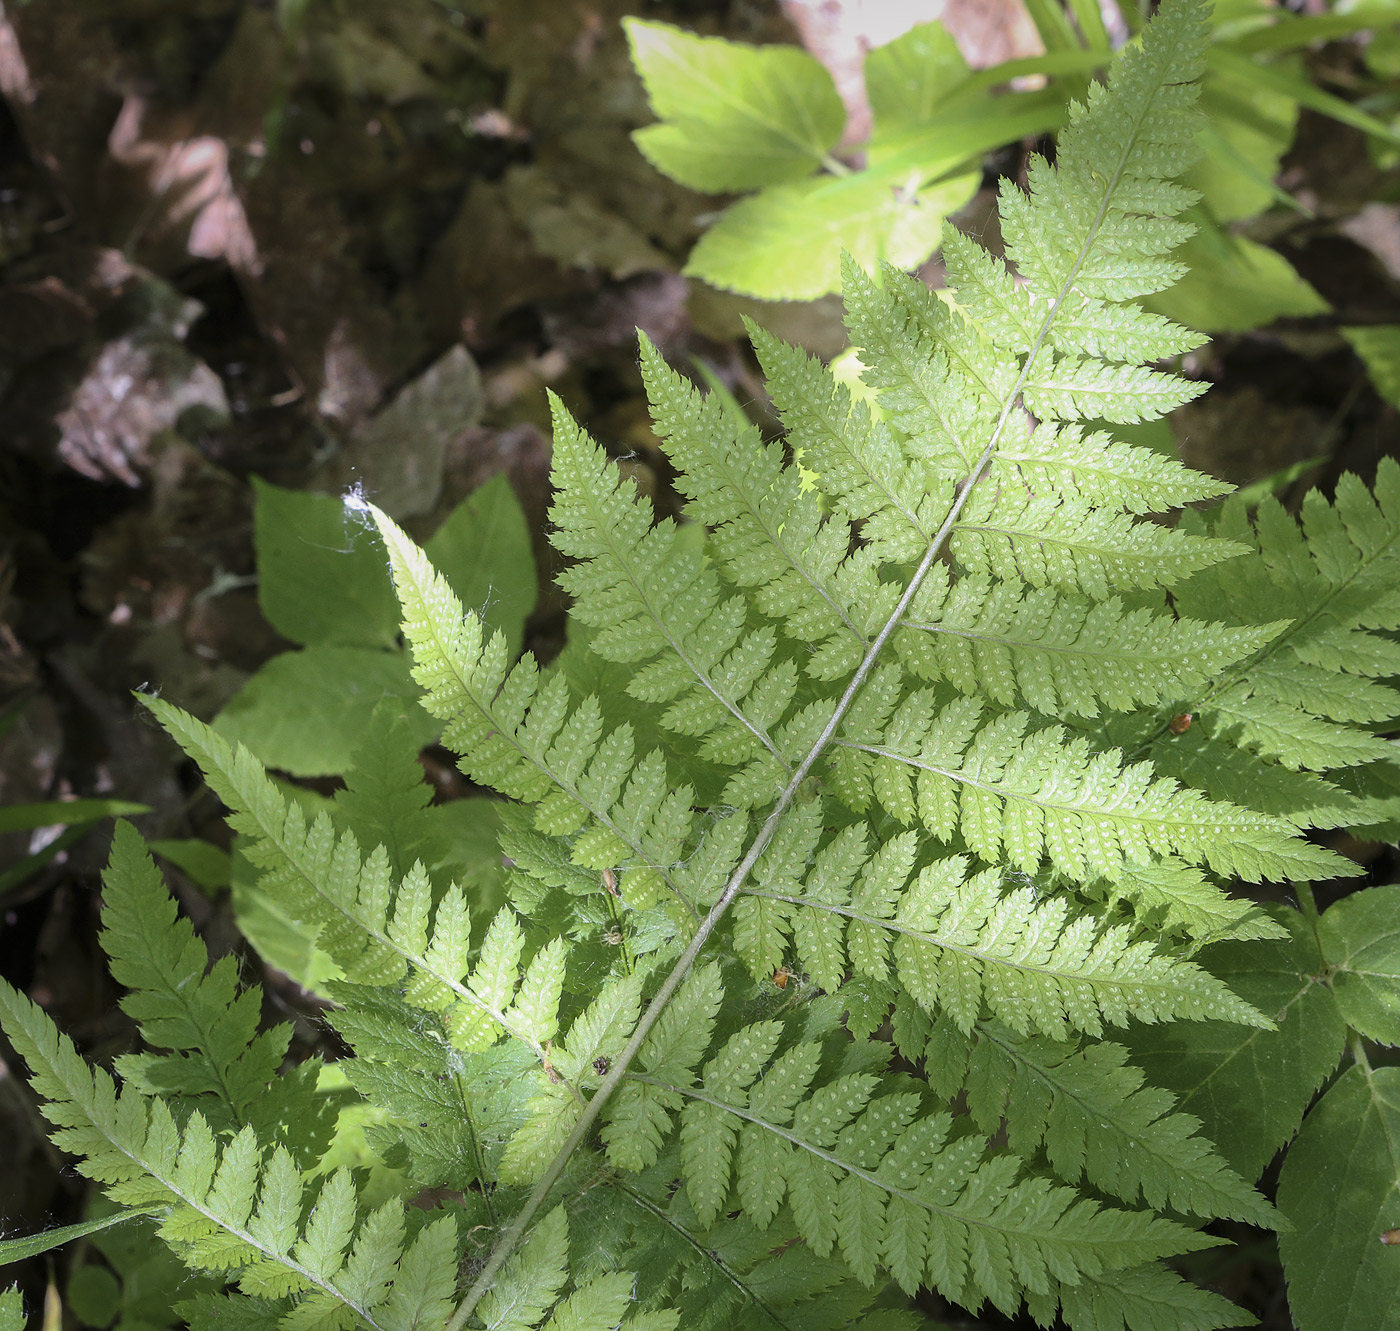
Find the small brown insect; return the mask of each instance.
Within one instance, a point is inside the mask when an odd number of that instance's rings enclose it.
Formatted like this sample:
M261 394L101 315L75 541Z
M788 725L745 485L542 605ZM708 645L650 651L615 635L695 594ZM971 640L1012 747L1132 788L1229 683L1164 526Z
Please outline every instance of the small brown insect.
M1169 723L1168 729L1174 735L1181 735L1189 729L1193 720L1193 714L1186 712L1174 716Z
M792 978L792 973L784 967L780 967L775 972L772 978L775 986L781 990L786 988L789 980Z
M620 895L617 884L617 877L615 872L611 869L603 869L601 879L602 885L609 894L615 897Z
M606 1056L600 1056L594 1060L592 1065L596 1073L601 1076L605 1076L610 1071L610 1059Z
M1400 1246L1400 1228L1393 1228L1385 1231L1380 1235L1380 1241L1383 1245L1390 1246Z

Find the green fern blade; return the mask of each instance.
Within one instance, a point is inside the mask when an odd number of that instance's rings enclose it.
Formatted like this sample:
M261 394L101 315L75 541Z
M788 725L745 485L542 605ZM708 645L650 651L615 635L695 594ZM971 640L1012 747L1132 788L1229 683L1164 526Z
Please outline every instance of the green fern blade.
M662 724L701 738L731 719L747 741L744 757L779 753L767 727L753 720L742 705L770 662L773 649L745 639L746 610L740 598L721 598L715 575L696 550L678 541L674 523L651 524L651 503L631 493L598 446L581 431L556 399L554 403L554 542L562 553L580 560L561 576L561 585L576 596L579 619L600 631L591 644L596 652L622 662L646 662L661 652L684 663L689 684Z
M443 735L473 779L513 797L542 805L537 820L547 831L570 833L589 815L618 839L636 861L657 869L667 890L689 911L689 902L664 862L656 859L644 829L650 826L668 785L663 761L652 775L658 790L650 804L639 800L643 784L633 772L633 741L630 727L622 725L602 735L594 701L585 698L570 720L567 679L557 673L542 681L529 656L507 674L504 639L498 635L483 646L476 616L464 615L460 602L420 549L385 514L371 510L390 553L391 573L404 610L404 633L414 653L416 679L427 691L423 704L435 715L450 721ZM467 627L449 632L440 632L444 620Z
M175 739L199 763L213 789L235 811L230 823L254 840L249 857L275 867L273 881L286 892L282 906L304 923L321 926L318 941L357 982L388 985L410 976L408 990L427 1011L440 1011L454 1003L447 1027L469 1045L481 1037L476 1017L489 1019L492 1041L497 1031L521 1040L542 1059L543 1049L524 1028L489 1000L495 985L483 983L489 997L484 999L465 979L465 909L452 892L443 898L430 920L428 882L421 868L409 874L396 894L388 881L387 857L380 848L363 861L352 835L337 838L327 817L307 829L295 805L278 793L262 767L240 744L235 749L203 723L158 699L144 700Z
M162 1206L162 1232L193 1266L219 1270L271 1262L294 1288L313 1288L341 1303L347 1302L302 1256L315 1256L325 1245L294 1251L299 1217L300 1175L287 1153L279 1149L264 1171L255 1136L248 1127L221 1149L198 1112L181 1133L165 1104L126 1087L119 1096L112 1080L103 1070L90 1068L40 1009L6 985L0 986L0 1022L29 1067L32 1085L45 1101L44 1114L60 1127L56 1142L79 1156L79 1170L103 1184L116 1201L127 1206ZM373 1329L381 1327L366 1307L345 1305ZM335 1219L344 1224L347 1203L342 1199Z
M1021 440L1008 440L1001 446L989 472L989 482L1037 493L1054 493L1067 500L1081 500L1114 510L1140 515L1162 512L1226 495L1232 487L1157 452L1116 441L1103 432L1085 433L1077 426L1041 424Z
M925 868L899 901L880 914L843 904L772 894L796 915L825 915L847 929L854 971L879 981L889 977L885 956L891 942L900 988L929 1012L943 1011L966 1031L988 1010L1025 1036L1034 1032L1061 1040L1074 1030L1099 1035L1106 1025L1126 1026L1130 1017L1147 1022L1197 1018L1205 1014L1248 1025L1269 1026L1267 1019L1194 964L1157 951L1146 942L1130 942L1123 928L1095 929L1092 917L1068 918L1063 898L1041 903L1029 888L1005 893L995 871L965 878L965 860L958 858ZM795 931L799 959L811 970L803 932Z
M704 397L667 366L652 342L643 335L640 343L643 377L663 449L676 466L690 517L712 529L711 544L734 583L758 589L758 607L771 617L783 620L790 636L816 644L833 637L853 639L856 661L869 642L851 612L866 602L874 588L874 567L869 567L865 586L847 581L838 587L835 575L851 544L849 529L840 521L824 521L816 493L805 491L798 468L784 464L780 445L761 443L753 426L740 433L724 406L712 396Z
M1227 1216L1274 1228L1278 1215L1197 1133L1200 1123L1188 1114L1172 1113L1173 1097L1143 1083L1142 1073L1127 1064L1127 1052L1117 1044L1090 1044L1081 1048L1020 1039L994 1023L979 1023L970 1038L963 1084L940 1083L939 1092L951 1097L965 1088L971 1112L983 1131L996 1132L1004 1118L1010 1147L1024 1158L1033 1158L1041 1148L1057 1177L1069 1183L1085 1182L1123 1201L1210 1217ZM934 1027L930 1040L968 1039Z
M1045 716L1098 716L1101 707L1121 712L1193 695L1229 665L1255 652L1286 623L1239 629L1125 609L1118 597L1099 602L967 575L954 582L937 570L923 585L894 644L913 674L926 681L945 679L966 696L985 695L1006 706L1022 698Z
M1054 725L1030 732L1026 714L1006 713L979 727L975 702L929 714L917 730L889 726L869 743L846 737L837 742L872 761L876 794L894 816L909 823L913 813L896 783L917 780L918 818L934 836L946 840L957 829L980 857L994 864L1004 857L1023 871L1035 873L1044 860L1074 879L1115 874L1123 864L1172 855L1253 881L1345 875L1358 871L1350 861L1300 840L1289 823L1245 808L1209 801L1197 791L1155 776L1147 763L1126 765L1119 750L1094 751L1087 742Z
M177 916L176 908L138 834L125 822L116 824L110 862L104 876L102 947L108 956L113 977L132 991L122 1001L122 1008L137 1021L148 1045L177 1052L163 1055L147 1054L125 1066L138 1073L142 1086L218 1099L221 1111L206 1103L203 1110L241 1125L255 1100L267 1092L283 1059L292 1030L286 1025L258 1034L262 995L256 987L239 994L235 959L225 957L209 971L206 949L188 921Z
M873 1080L834 1082L817 1093L791 1128L767 1121L745 1106L719 1098L707 1078L704 1089L670 1085L663 1088L690 1101L682 1117L695 1125L685 1161L688 1193L693 1177L707 1208L718 1207L729 1184L732 1133L740 1122L788 1143L791 1153L764 1161L782 1160L798 1229L819 1253L836 1246L857 1271L883 1269L883 1254L900 1246L886 1234L913 1207L929 1217L928 1245L922 1257L925 1281L952 1299L975 1307L985 1296L1012 1314L1025 1294L1048 1291L1051 1279L1070 1281L1219 1242L1153 1216L1109 1210L1045 1180L1016 1178L1016 1161L1010 1157L983 1159L984 1147L967 1138L947 1146L947 1116L920 1118L888 1149L892 1126L908 1119L903 1096L870 1101Z
M1257 1319L1219 1295L1193 1285L1160 1263L1099 1276L1088 1276L1076 1285L1061 1287L1061 1311L1071 1331L1139 1331L1216 1331L1254 1324Z
M806 468L817 473L822 489L848 518L863 523L861 534L884 560L911 563L926 549L947 508L946 501L939 510L919 471L909 463L886 426L873 420L865 404L853 404L849 390L798 347L789 346L755 324L748 323L748 331L765 374L767 387L787 429L789 444Z
M1095 600L1105 600L1116 591L1172 586L1202 570L1243 553L1244 548L1222 540L1207 540L1151 523L1134 522L1118 513L1053 494L999 493L988 486L978 488L959 520L950 542L953 555L970 572L989 575L1002 581L1021 581L1032 587L1052 587L1068 593L1082 593Z

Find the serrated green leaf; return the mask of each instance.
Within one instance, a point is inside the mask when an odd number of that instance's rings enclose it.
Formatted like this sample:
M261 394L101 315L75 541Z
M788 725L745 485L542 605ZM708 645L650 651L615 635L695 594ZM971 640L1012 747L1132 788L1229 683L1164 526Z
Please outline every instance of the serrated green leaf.
M1391 1238L1400 1223L1400 1069L1352 1067L1331 1087L1309 1114L1283 1166L1278 1185L1278 1206L1294 1228L1280 1237L1280 1251L1288 1284L1290 1308L1298 1331L1391 1331L1400 1326L1400 1267Z
M1228 1026L1217 1022L1181 1022L1131 1031L1122 1039L1134 1063L1144 1069L1151 1083L1176 1092L1178 1109L1200 1119L1202 1133L1246 1180L1256 1179L1279 1148L1293 1136L1315 1091L1338 1065L1347 1032L1335 998L1322 979L1324 962L1308 924L1296 910L1276 912L1290 930L1289 940L1220 944L1197 955L1200 963L1277 1023L1273 1031Z
M1363 890L1342 899L1323 913L1318 925L1318 939L1325 963L1332 968L1330 983L1341 1017L1365 1038L1389 1045L1400 1045L1400 885Z
M808 175L836 143L845 124L845 110L829 74L813 57L796 47L750 45L694 35L667 24L634 18L624 21L634 63L645 84L653 111L663 123L637 132L636 143L655 167L692 188L712 192L755 189Z

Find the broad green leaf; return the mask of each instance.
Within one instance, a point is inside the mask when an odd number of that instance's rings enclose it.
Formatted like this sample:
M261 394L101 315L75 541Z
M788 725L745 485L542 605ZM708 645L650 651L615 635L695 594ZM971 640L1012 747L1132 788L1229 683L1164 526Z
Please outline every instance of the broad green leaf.
M1216 44L1210 49L1207 59L1211 72L1232 74L1261 88L1283 93L1309 109L1363 132L1389 145L1400 145L1400 131L1366 112L1352 103L1325 91L1300 69L1286 64L1267 64L1255 61L1223 44Z
M1282 93L1246 80L1233 73L1217 72L1202 89L1201 106L1209 121L1201 142L1206 153L1182 182L1200 191L1207 207L1219 222L1228 222L1256 215L1274 203L1277 192L1273 182L1282 156L1292 141L1298 116L1297 102Z
M0 1240L0 1266L22 1261L39 1255L76 1240L150 1213L149 1209L139 1210L127 1210L74 1224L43 1231L29 1236Z
M500 630L505 633L512 656L520 651L525 621L539 595L527 521L506 476L501 474L488 481L457 506L423 548L436 568L445 576L467 609L480 612L488 631Z
M1371 1069L1356 1066L1332 1086L1309 1115L1281 1170L1277 1204L1294 1228L1279 1238L1291 1310L1298 1331L1396 1331L1400 1326L1400 1252L1384 1237L1400 1226L1400 1067Z
M733 205L697 242L685 271L715 286L770 300L810 300L839 288L841 253L848 250L859 265L869 270L883 258L900 267L913 267L927 259L938 246L944 217L972 196L981 172L959 176L908 197L883 180L864 173L841 178L823 177L795 184L778 185Z
M1134 1062L1146 1072L1148 1082L1178 1094L1177 1109L1201 1119L1202 1133L1240 1174L1253 1181L1297 1128L1315 1091L1338 1065L1347 1032L1333 994L1321 978L1325 964L1305 918L1289 909L1278 917L1291 931L1288 940L1222 944L1205 950L1195 959L1277 1023L1277 1030L1269 1031L1217 1022L1183 1022L1133 1029L1123 1040Z
M26 1321L19 1289L15 1286L11 1286L0 1292L0 1331L24 1331Z
M1317 929L1324 960L1333 969L1331 984L1340 1013L1346 1022L1365 1037L1392 1046L1400 1045L1400 885L1363 890L1343 899L1324 912Z
M272 657L244 686L216 718L213 728L230 741L243 742L266 766L300 777L343 774L377 703L384 699L399 699L420 746L431 741L437 724L416 705L420 691L410 677L408 660L404 653L346 646L318 645Z
M1390 404L1400 407L1400 325L1380 325L1367 327L1348 327L1341 330L1367 368L1377 392Z
M46 801L0 808L0 834L4 834L60 825L73 826L111 817L129 817L151 812L149 806L115 799L88 798L68 801Z
M349 515L345 505L336 497L284 489L254 478L256 500L254 534L259 582L259 603L266 618L284 637L302 645L327 644L384 647L394 644L398 630L398 608L381 546L373 532Z
M314 945L318 929L296 920L279 907L275 894L260 890L257 885L257 873L242 855L235 855L233 862L232 903L239 930L265 962L286 974L306 990L324 995L326 982L343 978L343 972L329 956Z
M229 887L231 880L231 858L228 852L208 842L195 838L154 840L148 843L151 850L177 867L202 889L211 892L221 891Z
M716 38L702 38L666 24L633 18L625 21L632 57L660 123L643 129L634 136L639 148L655 167L688 187L709 192L756 189L776 183L800 179L815 170L839 139L845 124L845 110L829 74L817 60L799 48L786 46L757 47Z
M883 131L920 126L930 119L935 108L969 76L968 68L951 35L940 22L921 23L894 40L869 52L863 69L870 106L876 126Z
M1175 257L1190 269L1172 290L1153 296L1144 302L1147 308L1202 332L1244 331L1267 325L1282 317L1302 317L1324 313L1331 307L1297 272L1281 254L1257 242L1207 226L1177 251Z

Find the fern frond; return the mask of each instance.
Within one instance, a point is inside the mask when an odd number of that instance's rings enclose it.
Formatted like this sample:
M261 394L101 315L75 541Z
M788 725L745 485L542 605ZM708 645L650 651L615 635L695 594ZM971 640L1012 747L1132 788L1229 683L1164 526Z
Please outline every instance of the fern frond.
M455 1287L456 1226L450 1215L431 1222L406 1244L402 1203L395 1201L363 1216L352 1177L344 1169L328 1176L305 1216L306 1182L288 1150L278 1147L267 1158L251 1126L221 1145L200 1113L194 1112L182 1127L165 1103L90 1067L44 1013L7 985L0 985L0 1014L7 1034L28 1065L32 1085L43 1101L42 1112L57 1126L54 1142L77 1157L79 1171L102 1184L110 1198L125 1206L157 1211L161 1235L192 1267L234 1273L245 1293L281 1298L292 1296L312 1314L348 1313L377 1331L404 1331L446 1316Z
M937 860L910 878L917 838L911 832L894 838L867 859L864 826L845 829L822 853L802 884L766 875L761 862L735 913L736 950L756 977L771 975L791 950L815 983L835 992L848 969L878 981L897 979L900 989L929 1011L942 1011L965 1032L987 1011L1024 1035L1035 1031L1062 1040L1071 1030L1100 1034L1106 1024L1125 1026L1130 1017L1147 1022L1206 1017L1267 1027L1268 1020L1202 969L1133 938L1127 926L1101 927L1093 914L1072 914L1061 896L1041 901L1032 887L1005 890L999 870L969 875L966 856Z
M665 364L653 344L643 336L641 343L642 372L661 445L679 470L678 485L688 499L687 514L712 530L709 545L733 583L753 590L754 604L765 616L780 623L788 636L815 646L822 677L831 678L853 670L869 643L868 623L882 623L893 603L882 592L872 560L848 560L852 534L848 520L824 516L817 493L805 487L797 466L785 464L781 444L761 442L754 426L741 431L714 395L704 396Z
M143 701L203 770L210 785L233 811L229 824L251 839L246 854L263 872L263 890L276 891L283 908L305 925L319 926L317 942L355 983L387 985L405 982L405 999L422 1010L439 1013L454 1047L465 1050L491 1047L504 1033L520 1040L540 1057L555 1028L566 953L562 941L546 945L523 967L524 934L510 910L499 912L486 932L475 967L471 966L470 912L463 890L451 886L435 904L427 872L418 863L399 884L391 881L387 853L379 846L364 858L352 833L337 834L329 817L322 813L309 827L298 805L278 792L261 765L242 745L231 746L208 726L158 698Z
M1207 475L1187 468L1174 458L1140 446L1119 442L1100 430L1086 434L1074 425L1040 424L1021 439L1009 440L1000 447L988 474L991 485L1038 494L1056 494L1067 500L1086 502L1115 511L1141 515L1167 512L1190 504L1222 497L1231 487Z
M292 1032L286 1023L258 1033L263 993L255 986L239 992L236 956L225 956L209 969L207 950L187 919L181 917L138 833L126 822L117 822L104 883L101 941L115 979L132 991L120 1001L124 1011L135 1020L147 1045L172 1052L123 1055L116 1065L123 1076L146 1092L193 1098L214 1128L240 1127L253 1120L250 1112L274 1084Z
M1190 696L1213 680L1224 668L1252 653L1283 629L1285 623L1238 628L1126 608L1117 596L1101 601L995 581L971 573L953 581L944 570L936 570L924 581L894 644L911 673L929 682L945 679L966 696L984 694L1002 705L1013 705L1019 697L1046 716L1073 714L1095 718L1102 708L1124 711Z
M873 800L906 825L918 822L943 842L956 832L988 863L1005 861L1034 874L1045 860L1072 879L1115 874L1123 864L1171 855L1249 880L1307 878L1356 871L1339 856L1300 840L1289 823L1248 809L1206 800L1199 792L1155 776L1149 763L1126 764L1120 750L1095 750L1087 739L1056 725L1033 729L1030 715L1009 711L984 722L982 701L966 698L937 709L931 690L920 690L904 699L889 721L880 719L880 687L887 689L885 708L893 707L895 680L872 681L868 712L853 716L832 768L837 791L858 810ZM853 734L861 721L871 728Z
M703 1226L727 1208L733 1188L747 1217L763 1227L786 1200L801 1237L819 1256L838 1251L859 1279L869 1284L886 1271L909 1292L925 1282L972 1309L986 1299L1010 1313L1027 1293L1050 1295L1060 1281L1133 1265L1211 1242L1157 1217L1109 1210L1045 1180L1018 1177L1019 1162L1009 1156L988 1156L984 1141L951 1137L952 1119L926 1110L917 1091L879 1095L880 1079L869 1072L820 1077L821 1047L802 1042L773 1057L785 1036L781 1023L769 1021L743 1028L723 1041L695 1076L710 1040L690 1039L679 1049L672 1032L644 1045L631 1080L663 1138L679 1123L682 1172L691 1206ZM609 1153L625 1166L650 1162L621 1127L609 1139ZM691 1001L706 1002L707 979L697 978L680 993L670 1012L687 1012Z
M747 608L743 597L722 596L717 577L697 548L681 540L674 522L653 523L651 503L620 478L600 448L579 429L557 399L553 401L556 547L579 561L560 576L561 585L575 596L578 619L598 630L591 647L602 656L641 666L628 691L652 704L668 704L660 720L665 727L700 740L700 755L732 764L767 754L786 767L787 760L771 732L791 703L797 680L796 665L777 656L777 640L771 629L747 630Z
M806 468L818 475L822 489L843 516L861 524L860 534L874 556L886 562L913 562L926 549L949 507L946 495L931 495L921 467L907 458L888 426L874 417L866 403L853 402L848 388L801 348L787 345L751 321L747 327L766 378L767 387L787 429L787 442Z
M680 848L692 826L690 787L673 785L664 757L654 751L637 760L631 726L623 724L604 734L598 701L590 696L571 709L568 682L560 673L543 679L530 656L508 669L506 641L499 633L486 640L479 615L465 613L458 598L416 545L384 513L372 511L387 546L396 589L404 608L404 633L414 653L414 677L425 690L423 706L446 723L443 741L462 757L464 770L478 783L537 806L536 822L544 831L565 835L592 818L587 835L572 848L575 862L598 871L630 864L652 891L659 885L694 918L694 910L669 869L680 857Z
M1008 1144L1020 1157L1033 1160L1041 1150L1057 1177L1069 1183L1084 1182L1123 1201L1205 1216L1229 1216L1271 1228L1278 1220L1273 1208L1197 1134L1201 1123L1189 1114L1173 1112L1171 1094L1143 1084L1142 1072L1128 1064L1126 1050L1112 1043L1072 1045L1020 1038L996 1022L979 1022L971 1032L958 1030L947 1020L923 1021L902 996L894 1025L905 1057L926 1058L931 1084L949 1100L964 1091L970 1113L982 1132L995 1133L1005 1124Z
M1293 621L1284 632L1224 676L1195 701L1202 732L1291 768L1321 772L1387 759L1390 746L1370 732L1375 725L1400 718L1400 691L1381 681L1400 674L1400 648L1388 634L1400 624L1400 466L1389 457L1379 464L1374 495L1352 474L1341 478L1333 504L1314 491L1304 501L1301 526L1271 497L1262 501L1251 524L1242 504L1227 504L1215 527L1253 550L1253 557L1217 574L1202 573L1176 590L1178 603L1187 614L1208 601L1244 623L1260 620L1262 606Z
M1084 594L1096 600L1107 599L1114 591L1171 587L1201 570L1243 553L1243 548L1223 540L1210 540L1148 522L1137 522L1120 513L1061 495L996 490L991 484L976 487L949 543L954 556L969 572L985 574L1003 581Z
M633 1298L634 1276L625 1272L613 1272L590 1279L561 1301L559 1296L569 1282L569 1224L565 1210L558 1206L541 1220L517 1255L508 1263L478 1310L477 1321L488 1331L612 1331L620 1326L628 1331L676 1331L680 1316L672 1310L643 1311L627 1316Z

